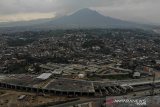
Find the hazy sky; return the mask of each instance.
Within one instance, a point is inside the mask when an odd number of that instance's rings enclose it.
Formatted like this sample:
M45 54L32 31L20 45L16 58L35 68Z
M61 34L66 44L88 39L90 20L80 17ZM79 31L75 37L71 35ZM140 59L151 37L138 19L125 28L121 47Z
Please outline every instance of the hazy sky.
M0 0L0 22L7 21L31 20L34 19L48 18L53 17L66 15L74 12L80 9L85 8L90 8L96 10L102 14L106 16L109 16L122 19L125 20L141 22L150 23L160 24L160 0Z

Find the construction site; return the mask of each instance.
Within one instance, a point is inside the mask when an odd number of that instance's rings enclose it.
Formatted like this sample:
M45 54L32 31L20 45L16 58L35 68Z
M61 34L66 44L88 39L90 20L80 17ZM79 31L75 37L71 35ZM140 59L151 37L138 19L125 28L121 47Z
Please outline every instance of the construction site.
M39 94L27 92L23 92L12 90L0 89L0 107L29 107L38 106L49 105L49 104L53 105L59 102L62 102L69 101L74 98L68 98L64 96L59 96L43 95L43 96Z
M77 96L95 97L100 96L98 97L106 96L110 96L123 95L129 93L138 91L149 90L153 88L153 81L139 82L139 81L130 83L124 82L120 82L114 83L116 82L95 81L78 80L74 79L60 78L55 78L49 73L44 73L40 75L28 75L24 74L10 75L1 75L0 78L0 88L5 89L9 89L19 91L29 92L36 93L53 95L64 96L79 97ZM154 88L159 88L160 86L160 81L156 80L155 80L154 84Z

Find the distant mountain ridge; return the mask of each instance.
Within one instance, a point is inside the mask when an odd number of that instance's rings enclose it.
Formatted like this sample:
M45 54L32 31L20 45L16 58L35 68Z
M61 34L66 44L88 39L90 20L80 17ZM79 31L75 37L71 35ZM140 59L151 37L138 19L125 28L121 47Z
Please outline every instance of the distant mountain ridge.
M125 21L118 19L106 16L101 15L101 14L96 11L86 8L84 9L82 9L70 15L61 17L56 19L53 18L49 19L44 19L25 22L25 21L18 22L6 23L0 24L0 27L20 27L30 29L60 29L77 28L145 28L149 27L147 25L139 24L131 22Z
M87 27L92 28L128 28L132 27L137 28L142 26L142 25L135 23L124 21L117 19L109 17L104 16L95 11L91 10L86 8L87 9L84 9L80 10L73 14L69 16L62 17L56 20L51 21L47 24L52 24L56 26L67 27L67 26L74 27L80 27L84 28L82 27L89 28Z

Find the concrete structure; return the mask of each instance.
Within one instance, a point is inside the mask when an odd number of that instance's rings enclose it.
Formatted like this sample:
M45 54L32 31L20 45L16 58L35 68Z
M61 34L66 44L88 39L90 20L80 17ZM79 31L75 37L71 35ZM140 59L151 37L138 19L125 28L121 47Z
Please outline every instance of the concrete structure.
M47 93L53 95L80 96L106 96L119 95L126 94L132 91L137 91L148 90L152 88L152 81L141 82L137 82L125 84L120 84L108 82L96 82L81 80L67 79L63 78L53 79L52 78L44 80L39 79L35 78L38 76L36 75L24 75L18 74L20 75L1 75L0 78L0 88L11 89L15 90L31 92L40 93ZM159 88L160 86L160 80L156 80L155 83L155 88Z
M93 96L95 92L94 87L92 82L85 81L81 80L65 79L54 79L56 80L52 80L45 88L51 90L55 90L59 91L59 93L64 95L71 94L77 96L82 96L80 95L84 96L82 95L89 96Z
M69 79L59 79L43 80L35 78L38 76L34 75L7 75L0 78L0 87L2 88L18 90L23 91L31 92L42 93L46 93L58 95L62 95L77 96L94 96L95 94L95 92L94 87L92 82L82 81L75 80Z

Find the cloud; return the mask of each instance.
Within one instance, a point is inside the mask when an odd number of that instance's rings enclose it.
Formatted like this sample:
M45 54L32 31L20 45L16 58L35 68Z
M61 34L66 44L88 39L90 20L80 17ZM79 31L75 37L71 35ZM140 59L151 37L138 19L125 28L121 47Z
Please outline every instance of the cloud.
M126 0L123 5L119 5L119 4L113 6L103 7L97 8L97 10L103 14L108 15L113 17L118 18L125 20L133 21L143 23L156 24L160 24L160 15L158 11L160 10L160 0Z
M54 14L55 13L18 13L20 14L10 15L5 15L0 17L0 22L9 22L10 20L15 21L20 21L21 20L26 21L40 19L51 18L55 17Z
M27 20L36 19L30 14L41 14L41 15L37 15L36 18L42 18L41 16L43 14L44 18L52 16L50 15L52 14L58 16L66 15L74 12L80 9L85 8L91 8L100 12L104 15L109 16L110 16L126 20L136 21L146 23L146 22L155 23L159 23L160 25L160 16L159 12L160 8L159 6L160 4L160 0L0 0L0 21L7 19L9 21L14 21L15 19L20 20ZM22 18L23 14L26 18L24 17Z

